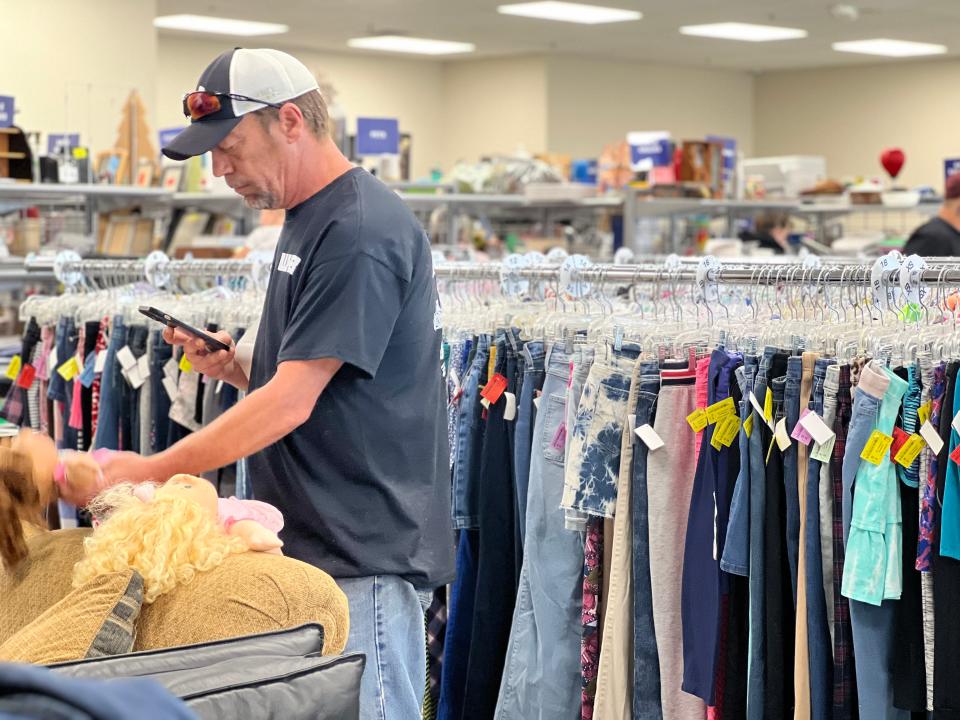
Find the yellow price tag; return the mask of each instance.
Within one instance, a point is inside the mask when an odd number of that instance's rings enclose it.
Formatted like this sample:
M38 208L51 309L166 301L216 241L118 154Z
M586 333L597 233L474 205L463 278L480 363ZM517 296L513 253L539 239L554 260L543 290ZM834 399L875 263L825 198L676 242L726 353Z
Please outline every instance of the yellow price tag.
M925 423L929 420L932 410L932 402L928 401L929 402L925 403L918 408L918 414L919 422L921 425Z
M192 371L192 365L185 354L181 356L179 364L179 369L184 373L188 373Z
M724 418L717 426L714 431L714 437L719 436L720 442L724 447L730 447L737 436L739 432L741 423L738 416L731 415Z
M711 447L718 451L722 450L723 446L719 433L715 430L711 438Z
M743 427L747 437L748 438L752 437L753 428L754 420L754 416L752 412L751 412L743 423Z
M76 147L78 148L73 148L72 152L73 158L79 160L86 159L88 156L88 152L87 148L83 147Z
M772 391L768 386L766 393L764 403L764 417L768 424L772 424L774 415L773 414L773 395Z
M15 355L11 360L10 364L6 372L6 377L14 381L18 376L22 365L22 361L20 355Z
M887 454L893 441L892 436L884 434L878 430L874 430L870 436L860 456L863 459L875 465L879 465Z
M714 424L727 417L736 413L736 407L732 397L727 397L726 399L708 406L706 410L707 419L709 424Z
M690 426L695 432L699 432L708 426L708 420L706 411L701 408L696 410L687 416L686 420Z
M926 443L921 436L914 433L910 437L899 450L894 459L899 464L904 467L910 467L915 460Z
M73 356L66 362L61 365L57 370L63 379L68 382L74 379L81 371L77 358Z

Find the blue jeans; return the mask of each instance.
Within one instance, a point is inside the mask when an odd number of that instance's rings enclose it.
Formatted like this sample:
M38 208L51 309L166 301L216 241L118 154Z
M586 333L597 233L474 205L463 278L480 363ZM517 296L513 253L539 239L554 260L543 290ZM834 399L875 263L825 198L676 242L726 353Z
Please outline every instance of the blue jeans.
M526 519L527 537L532 539L524 545L522 569L495 717L499 720L514 719L521 720L571 717L580 707L580 646L582 601L583 535L565 529L564 514L559 508L564 485L564 448L552 443L565 417L565 396L571 358L559 343L547 352L545 378L540 408L534 425Z
M459 530L456 564L456 578L451 588L445 637L445 646L440 696L438 704L437 720L461 720L468 667L469 650L472 638L472 622L476 594L478 531L474 529Z
M480 463L485 425L481 419L482 408L479 395L479 386L486 383L491 340L489 336L483 335L478 339L472 363L463 381L457 432L457 442L454 448L454 462L452 488L452 503L453 523L454 529L475 528L479 526L479 513L478 508Z
M152 452L162 452L168 448L169 424L168 418L171 405L171 401L163 384L164 374L164 367L173 355L173 348L163 340L161 331L155 331L151 350L150 361L151 374L149 380L151 384L151 427L150 432Z
M728 573L747 577L749 573L750 533L750 496L751 488L750 447L746 432L741 425L739 440L740 458L740 466L732 500L726 540L720 565L722 570ZM743 369L736 371L741 384L742 397L740 415L742 421L746 421L754 411L748 395L754 388L759 361L758 356L745 356ZM755 418L754 423L759 419Z
M542 342L528 342L522 351L523 369L522 383L518 400L515 433L515 466L518 514L521 545L525 544L526 530L526 512L530 470L532 438L536 409L533 402L536 391L542 388L544 381L544 346Z
M650 564L650 552L647 483L647 467L648 449L645 443L633 436L633 464L631 482L631 514L633 534L632 551L633 573L634 632L633 717L658 720L662 717L662 704L660 688L660 667L654 622ZM660 384L658 361L643 361L639 372L636 412L636 427L653 423Z
M420 593L407 581L397 576L372 576L337 580L338 584L348 598L350 613L350 630L345 652L363 652L367 657L361 682L360 701L360 720L419 720L422 716L422 705L426 680L426 646L424 614L432 593Z
M784 483L786 496L787 548L793 593L794 605L796 605L799 544L800 540L800 516L798 478L798 460L796 443L791 442L790 446L784 453ZM802 373L802 356L791 356L788 360L784 398L787 434L792 434L799 418L800 408L800 396Z
M113 318L105 366L101 378L101 396L96 434L95 449L106 449L115 450L119 449L121 394L121 383L125 383L116 356L117 352L127 344L127 329L121 316Z
M805 581L807 600L807 616L811 705L811 718L829 718L832 711L832 661L833 655L823 578L823 565L821 549L820 501L821 461L810 458L808 468L808 479L806 493L807 516L804 541L806 549ZM820 416L824 416L824 383L828 367L836 361L822 358L817 360L814 368L813 389L810 408Z

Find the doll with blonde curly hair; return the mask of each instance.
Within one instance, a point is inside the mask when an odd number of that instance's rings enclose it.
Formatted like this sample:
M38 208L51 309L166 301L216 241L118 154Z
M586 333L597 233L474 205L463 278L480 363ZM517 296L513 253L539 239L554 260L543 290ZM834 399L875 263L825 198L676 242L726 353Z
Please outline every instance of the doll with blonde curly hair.
M265 530L252 519L244 519L225 525L221 520L215 487L204 479L178 474L162 486L122 484L111 487L96 497L88 507L98 523L94 533L84 541L85 556L74 568L73 585L77 587L98 576L131 568L137 571L144 579L144 602L149 604L176 587L190 582L197 574L217 567L231 554L260 549L256 530Z

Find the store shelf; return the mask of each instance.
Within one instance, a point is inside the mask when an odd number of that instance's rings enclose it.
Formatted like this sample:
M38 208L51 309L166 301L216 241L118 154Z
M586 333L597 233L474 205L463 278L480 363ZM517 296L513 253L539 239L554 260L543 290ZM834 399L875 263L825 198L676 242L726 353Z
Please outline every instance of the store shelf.
M397 194L414 210L426 210L445 205L468 209L503 209L518 208L571 210L613 208L620 207L623 202L621 198L591 198L571 200L532 199L520 194L478 194L460 193L440 194L434 195L402 192Z

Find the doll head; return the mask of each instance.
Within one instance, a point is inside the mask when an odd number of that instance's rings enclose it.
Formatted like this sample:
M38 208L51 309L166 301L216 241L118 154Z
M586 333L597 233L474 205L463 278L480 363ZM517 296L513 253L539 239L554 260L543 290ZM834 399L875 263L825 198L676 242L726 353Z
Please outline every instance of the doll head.
M241 540L227 536L216 519L216 493L211 484L197 478L183 480L184 476L176 476L169 484L180 478L175 485L156 487L152 493L142 487L124 483L105 490L90 503L90 511L102 521L92 535L85 540L85 554L74 570L74 587L79 586L100 575L132 568L144 579L144 602L149 604L179 585L190 582L197 573L216 568L229 554L244 552L247 548ZM209 507L212 490L213 510Z

